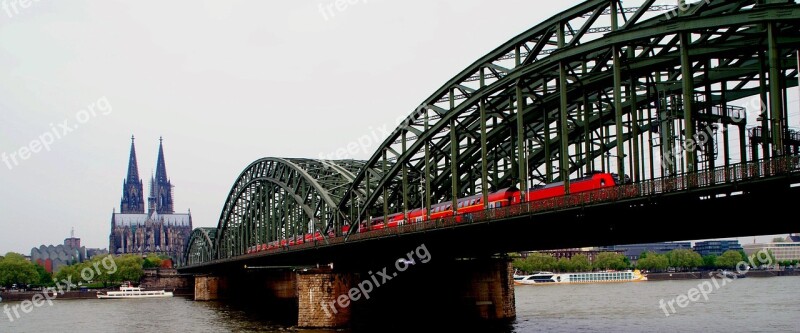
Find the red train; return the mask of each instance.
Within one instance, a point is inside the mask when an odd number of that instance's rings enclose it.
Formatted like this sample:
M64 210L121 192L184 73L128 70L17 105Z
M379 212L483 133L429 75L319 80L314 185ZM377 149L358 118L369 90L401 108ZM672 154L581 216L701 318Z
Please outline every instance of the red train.
M534 187L524 193L513 187L493 192L488 195L489 209L505 207L520 203L520 199L524 196L526 202L548 199L565 195L565 189L564 182L557 182L546 185ZM401 225L423 222L428 219L425 209L419 208L408 211L407 221L402 212L386 216L387 220L384 224L384 216L374 218L368 222L364 220L359 226L358 232L364 232L389 228L394 228ZM457 206L454 213L452 202L443 202L431 206L430 219L437 219L481 211L484 209L483 194L457 199ZM588 176L570 181L570 193L573 194L613 187L619 184L630 183L630 178L626 176L621 179L616 174L595 172ZM321 233L317 232L313 234L307 234L301 239L276 241L266 244L250 247L248 253L270 250L323 239ZM342 231L343 235L350 231L350 226L343 226Z

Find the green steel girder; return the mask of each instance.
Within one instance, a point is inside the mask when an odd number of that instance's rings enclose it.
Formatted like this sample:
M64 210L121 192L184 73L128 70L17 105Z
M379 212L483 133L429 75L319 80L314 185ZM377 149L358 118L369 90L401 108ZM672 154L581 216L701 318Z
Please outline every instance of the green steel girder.
M186 248L184 262L185 265L193 265L200 264L211 261L214 257L214 250L217 228L195 228L192 232L187 243Z
M244 254L251 247L271 242L301 238L308 233L319 232L327 239L329 229L340 224L328 225L328 221L340 221L343 214L338 209L338 203L349 188L357 171L363 168L364 162L354 160L338 161L303 159L265 158L253 163L244 170L234 183L221 213L214 250L214 259L222 259Z
M466 69L434 93L392 133L357 175L338 206L341 212L359 211L347 219L350 224L373 215L421 206L423 202L438 202L523 182L529 176L540 181L564 178L559 172L546 168L567 160L569 173L581 170L597 157L623 148L617 159L644 171L643 161L626 162L625 149L639 152L640 148L625 148L626 142L643 140L646 132L659 128L658 109L662 94L673 99L685 89L677 81L682 80L681 51L691 60L692 96L704 90L706 102L693 98L692 126L722 119L725 124L735 124L729 117L711 114L712 107L757 93L749 85L763 74L752 60L768 45L763 24L774 24L776 55L786 63L798 45L800 9L796 4L763 5L754 1L712 1L696 3L677 17L647 15L649 9L655 7L654 1L643 1L635 11L614 1L587 1L560 14L507 42ZM620 13L635 13L631 17L612 15L612 26L621 28L600 38L590 38L588 32L609 24L601 18L617 5ZM619 70L627 91L617 90L618 100L614 101L613 70ZM567 85L565 95L560 94L558 86L559 66L563 66ZM797 71L787 71L784 86L797 85ZM707 89L728 82L738 83L736 91ZM682 49L678 43L680 34L692 35L692 40ZM613 66L611 48L619 50L620 69ZM422 193L412 192L410 184L427 184ZM609 133L606 127L622 124L617 133ZM673 102L674 116L686 118ZM353 198L358 198L359 208L353 208ZM703 63L717 61L715 68ZM562 103L562 96L568 97L566 105ZM644 118L636 117L646 109ZM523 114L522 125L516 118ZM562 137L566 137L567 144L562 146ZM567 147L566 157L560 154Z

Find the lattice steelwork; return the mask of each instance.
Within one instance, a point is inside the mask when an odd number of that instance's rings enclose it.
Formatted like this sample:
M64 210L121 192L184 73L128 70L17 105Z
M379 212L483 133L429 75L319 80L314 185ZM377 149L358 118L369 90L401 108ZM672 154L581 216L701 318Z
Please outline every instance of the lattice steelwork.
M217 228L195 228L189 238L186 249L184 261L185 265L195 265L211 261L213 259L214 249L214 245Z
M589 0L559 14L516 37L475 62L431 95L399 126L366 163L339 204L340 211L348 213L350 223L422 207L430 208L431 204L458 198L513 186L523 188L582 176L596 170L626 175L638 181L712 169L717 165L744 164L748 159L746 130L747 118L760 118L765 135L761 157L749 156L750 160L784 155L792 149L783 141L789 136L786 89L797 85L797 50L800 43L800 7L792 1L763 0L755 1L708 0L668 7L652 1ZM760 96L764 110L745 109L731 103L749 96Z
M308 159L295 159L265 158L252 163L238 178L231 190L221 213L215 245L214 259L222 259L244 254L252 247L267 243L302 239L307 234L318 232L325 238L329 237L328 230L335 234L337 229L340 234L342 215L338 211L338 204L343 198L358 171L363 167L364 162L356 161L328 161Z

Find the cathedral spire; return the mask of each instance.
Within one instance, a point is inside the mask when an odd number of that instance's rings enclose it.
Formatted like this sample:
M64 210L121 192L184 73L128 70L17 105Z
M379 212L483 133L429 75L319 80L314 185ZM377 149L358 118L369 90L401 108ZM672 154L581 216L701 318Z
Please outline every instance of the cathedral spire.
M167 175L163 150L163 137L159 137L159 149L155 176L151 182L151 197L149 198L150 210L156 209L154 210L160 214L174 214L173 203L172 186Z
M138 172L138 165L136 156L135 147L134 140L135 142L135 138L132 134L131 139L131 145L130 150L129 163L127 177L126 182L134 182L140 179Z
M123 193L121 201L121 213L144 213L143 188L142 182L139 176L134 142L135 138L132 134L131 139L131 144L127 177L124 181L123 186Z
M163 137L159 137L159 148L157 161L156 176L156 181L160 183L163 182L167 182L170 180L167 176L164 157L163 148Z

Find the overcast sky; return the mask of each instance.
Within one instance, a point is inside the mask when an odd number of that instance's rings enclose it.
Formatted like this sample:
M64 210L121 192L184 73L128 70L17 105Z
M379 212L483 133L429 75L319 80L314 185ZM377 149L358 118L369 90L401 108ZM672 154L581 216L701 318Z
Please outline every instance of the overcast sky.
M43 244L61 244L73 227L85 246L107 248L112 210L119 209L123 180L126 174L131 134L135 135L140 174L149 192L149 177L155 166L159 136L163 136L167 170L174 186L175 211L191 210L195 227L216 227L222 205L233 182L246 166L260 157L317 157L331 153L364 135L393 129L397 118L408 114L437 88L475 60L516 35L579 1L377 0L351 1L348 8L320 11L334 1L199 1L33 1L26 9L13 0L0 0L0 4L18 5L0 10L0 153L16 155L16 160L0 165L0 252L17 251L28 254L31 248ZM348 157L366 159L377 146ZM21 157L23 146L40 150Z

